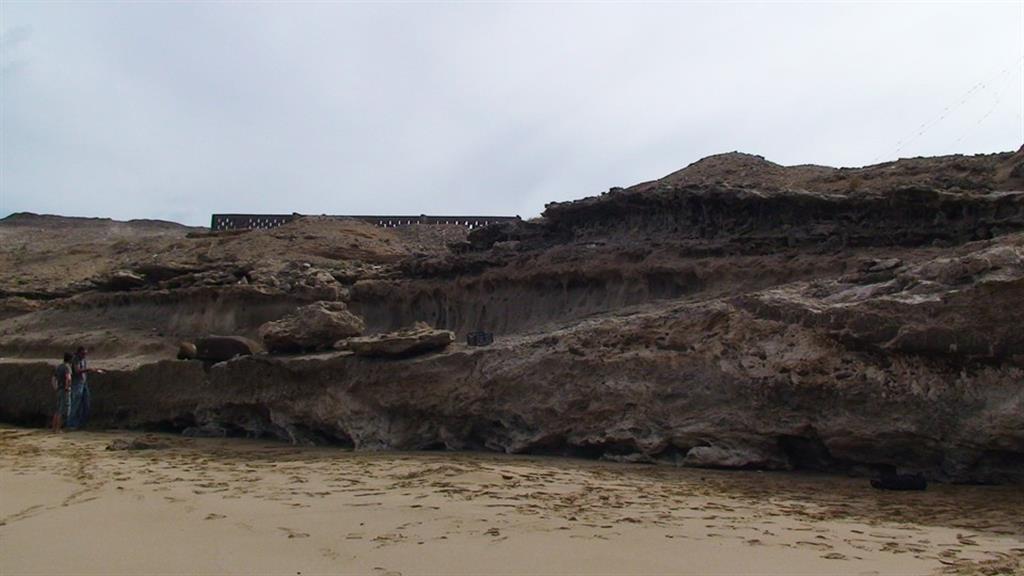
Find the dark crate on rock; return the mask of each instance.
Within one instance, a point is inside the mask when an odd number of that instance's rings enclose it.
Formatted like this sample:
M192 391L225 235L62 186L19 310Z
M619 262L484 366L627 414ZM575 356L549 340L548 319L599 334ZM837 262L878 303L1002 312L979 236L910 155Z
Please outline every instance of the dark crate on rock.
M486 346L492 344L494 340L493 333L481 331L475 331L467 334L467 346Z

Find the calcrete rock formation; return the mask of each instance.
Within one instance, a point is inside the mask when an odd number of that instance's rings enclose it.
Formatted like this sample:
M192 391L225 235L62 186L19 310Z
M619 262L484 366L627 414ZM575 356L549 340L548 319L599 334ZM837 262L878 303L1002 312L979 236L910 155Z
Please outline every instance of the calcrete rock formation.
M264 435L302 443L337 443L361 449L483 449L514 453L545 453L719 467L807 469L868 473L875 468L893 466L937 480L999 482L1024 480L1024 393L1022 368L1001 363L951 367L942 359L901 352L887 354L857 346L808 324L769 317L721 299L698 302L668 302L633 312L583 320L543 333L502 338L487 348L456 348L391 364L347 354L297 358L252 355L205 369L197 362L163 362L96 376L94 425L112 427L217 427L235 435ZM0 363L0 421L43 424L52 408L47 364Z
M140 287L145 286L147 282L144 276L129 270L118 270L113 272L108 276L97 281L97 285L103 288L116 291L123 290L127 290Z
M437 330L424 323L417 323L413 327L395 332L370 336L349 338L335 343L335 349L350 350L360 356L404 357L445 348L454 341L454 333L448 330Z
M280 320L268 322L259 328L259 335L270 352L295 352L328 348L339 339L359 335L365 328L363 321L348 310L344 302L333 302L321 301L298 308L295 312Z
M189 434L270 436L292 442L341 444L361 449L465 449L558 454L687 466L806 469L871 475L879 469L961 482L1024 482L1024 188L1021 153L910 159L853 169L778 166L748 155L727 154L707 159L662 179L575 202L550 204L541 218L453 234L431 227L382 228L344 220L301 219L272 230L191 237L183 226L13 215L0 223L0 421L45 426L52 411L51 366L37 361L86 344L99 368L93 388L95 426L178 430ZM407 355L400 363L338 351L298 357L251 355L221 363L171 360L179 341L210 333L256 337L261 325L271 347L294 352L324 348L347 336L393 332L420 319L460 335L481 329L497 336L489 347L446 346L432 354L408 355L422 342L445 346L450 335L372 337L363 350ZM125 291L99 290L92 280L124 268L144 277L147 283ZM90 252L69 267L64 256L82 246Z
M40 302L21 297L8 297L6 298L0 298L0 320L28 313L37 310L41 307Z
M971 243L947 255L913 266L900 266L886 263L882 271L876 265L863 272L828 280L796 283L736 298L734 302L762 317L815 328L850 347L892 354L910 354L961 365L981 362L987 365L1005 363L1024 366L1024 249L1024 234L1011 234L997 240Z
M732 468L741 469L745 468L766 469L788 469L793 467L783 452L779 451L776 446L770 445L755 450L748 447L733 448L726 446L696 446L688 450L683 460L683 464L687 466L709 468Z
M249 276L254 283L266 286L310 300L345 301L349 298L348 290L328 271L312 266L308 263L288 263L278 268L272 267L258 268L250 272Z

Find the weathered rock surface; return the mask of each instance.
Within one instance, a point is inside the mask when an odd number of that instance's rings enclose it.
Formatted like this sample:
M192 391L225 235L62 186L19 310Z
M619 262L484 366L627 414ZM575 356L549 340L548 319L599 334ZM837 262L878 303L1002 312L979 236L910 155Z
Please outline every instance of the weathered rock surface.
M949 255L912 266L899 267L889 260L881 271L876 263L865 272L833 279L794 284L737 298L736 303L762 316L816 328L849 346L881 352L929 356L948 363L971 363L1024 365L1024 306L1020 305L1024 296L1024 234L1004 236L998 240L969 244Z
M361 449L472 449L559 454L692 466L811 469L865 474L894 468L932 480L1024 483L1024 263L1024 181L1019 180L1022 153L906 160L863 168L781 167L747 155L721 155L661 179L576 202L552 204L538 220L434 237L433 247L405 241L399 232L339 221L303 220L272 231L186 237L186 228L76 223L76 240L98 253L65 279L64 252L50 245L44 253L33 238L65 238L68 229L32 231L55 223L39 217L0 222L1 297L16 304L0 324L0 378L0 421L45 426L52 405L48 365L32 358L54 358L80 341L94 352L94 364L111 363L93 387L96 426L175 429L194 434L269 436L300 443L339 443ZM255 337L259 328L317 300L315 314L344 309L362 318L369 332L391 332L419 321L460 334L480 330L496 333L495 344L485 348L453 346L393 363L342 351L293 357L253 355L223 363L170 361L180 341L215 332ZM341 336L319 334L296 315L280 329L282 349L301 351L328 347ZM128 291L100 292L90 280L119 268L145 276L147 284ZM398 346L414 340L376 338L376 346Z
M687 451L683 460L683 464L688 466L710 468L724 468L743 469L747 468L762 469L788 469L795 466L777 446L770 443L766 446L755 448L749 446L737 448L725 446L694 446Z
M199 438L222 438L228 436L228 431L224 428L212 423L205 423L201 426L190 426L181 431L182 435L186 437Z
M29 313L39 309L42 305L37 301L21 297L9 297L7 298L0 298L0 320Z
M588 319L540 334L500 338L488 348L460 349L403 360L400 373L374 359L348 355L289 358L253 356L215 365L208 372L192 362L167 362L95 376L95 421L97 426L213 426L237 435L267 435L295 442L340 443L360 449L481 449L520 453L550 453L720 467L790 468L855 471L890 465L938 480L999 482L1024 480L1020 454L1024 453L1024 369L1010 362L980 363L902 351L879 352L794 315L792 320L727 298L690 302L665 302L624 313ZM49 366L42 364L0 364L0 420L43 424L50 408ZM893 321L915 323L917 316L909 309ZM804 308L813 310L827 294L806 301Z
M755 189L700 185L681 187L660 187L642 192L609 195L570 202L549 204L544 213L550 235L581 238L614 235L629 236L673 233L709 250L723 251L722 240L744 251L767 252L798 246L824 246L829 249L862 246L919 246L929 244L954 244L990 238L995 234L1024 230L1024 191L995 191L955 192L923 187L902 187L879 193L865 193L852 196L794 191L767 191Z
M307 263L288 263L278 268L263 268L254 270L248 275L252 282L268 286L312 300L341 301L348 300L349 294L348 289L344 286L328 271L311 265Z
M359 356L382 357L405 357L443 349L450 345L455 339L454 332L447 330L437 330L424 323L419 323L410 328L394 332L362 337L354 337L339 341L335 344L335 348L343 350L350 350Z
M196 339L195 345L196 353L195 358L206 361L219 362L233 359L237 357L258 354L264 351L256 341L240 336L226 336L212 335Z
M144 286L148 283L145 277L129 270L116 270L106 277L99 280L98 285L105 289L117 291L122 290L127 290Z
M365 328L363 321L349 311L343 302L317 302L299 308L293 313L279 320L268 322L260 327L259 334L267 348L272 352L296 352L330 348L339 339L361 334Z

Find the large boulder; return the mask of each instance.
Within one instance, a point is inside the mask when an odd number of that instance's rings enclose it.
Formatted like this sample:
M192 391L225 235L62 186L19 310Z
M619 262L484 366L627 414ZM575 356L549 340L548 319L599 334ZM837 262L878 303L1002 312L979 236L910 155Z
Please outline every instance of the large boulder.
M206 337L198 338L195 342L195 357L200 360L218 362L232 359L236 357L257 354L263 351L259 343L241 336L224 336L212 335Z
M177 359L182 360L189 360L196 359L198 355L198 350L195 344L191 342L181 342L179 345L179 349L177 355Z
M420 322L409 328L394 332L364 337L350 338L336 343L335 348L349 350L360 356L404 357L445 348L454 341L454 333L450 331L434 329L428 325Z
M293 313L279 320L268 322L259 327L259 335L270 352L296 352L327 348L340 339L360 335L365 328L362 319L348 311L344 302L319 301L299 308Z

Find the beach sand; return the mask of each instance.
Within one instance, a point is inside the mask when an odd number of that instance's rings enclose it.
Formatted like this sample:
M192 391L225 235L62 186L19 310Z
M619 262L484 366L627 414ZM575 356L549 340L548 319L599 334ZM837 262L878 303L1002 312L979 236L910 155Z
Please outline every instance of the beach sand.
M865 479L809 474L703 470L542 457L465 453L358 453L330 447L303 447L240 439L197 439L117 431L55 434L39 430L0 428L0 574L370 574L375 576L429 574L1021 574L1024 561L1024 488L1009 486L930 486L927 492L895 493L872 490ZM159 449L110 451L105 448L115 439L141 439L165 445Z

